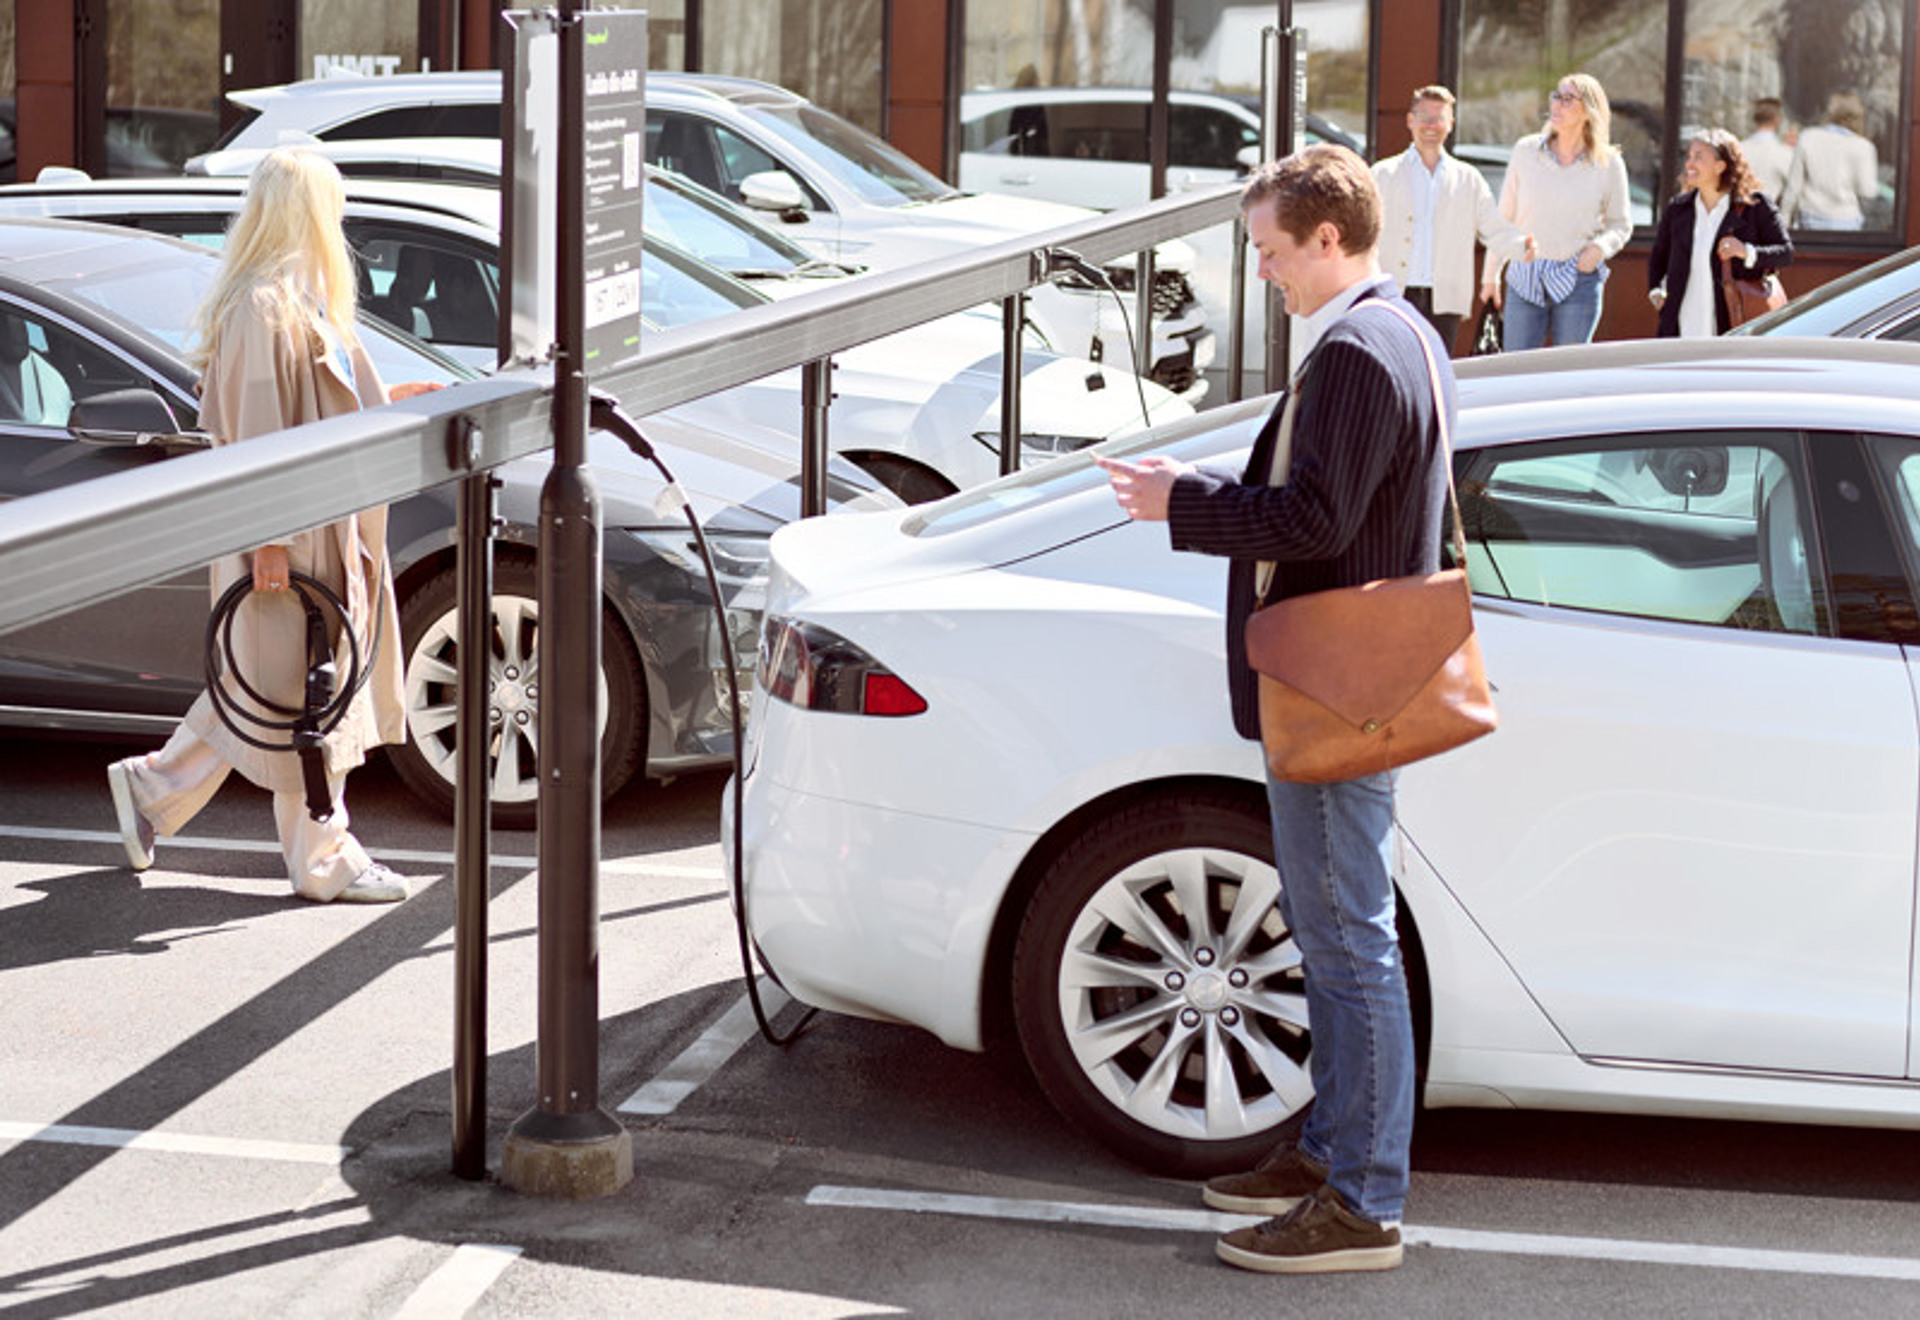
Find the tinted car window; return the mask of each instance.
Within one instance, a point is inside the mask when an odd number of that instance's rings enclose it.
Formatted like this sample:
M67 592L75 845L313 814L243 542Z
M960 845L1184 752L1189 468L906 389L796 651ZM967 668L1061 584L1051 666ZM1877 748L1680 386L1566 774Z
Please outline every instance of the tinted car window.
M501 108L496 101L475 103L398 107L373 112L344 122L316 134L323 140L347 140L427 137L454 137L499 140L501 133Z
M498 305L497 260L492 252L424 228L348 219L346 232L356 255L362 308L370 315L431 343L489 349L497 343Z
M1474 454L1460 494L1470 540L1469 570L1476 593L1542 605L1727 627L1812 634L1829 632L1822 574L1794 437L1730 434L1705 443L1696 435L1641 437L1611 442L1508 447Z
M799 154L811 160L868 201L884 206L901 206L942 200L956 195L957 190L890 145L817 106L804 105L791 110L758 114L754 121Z
M1260 130L1240 118L1210 107L1175 103L1170 107L1169 162L1172 166L1233 171L1239 169L1239 153L1248 146L1258 147Z

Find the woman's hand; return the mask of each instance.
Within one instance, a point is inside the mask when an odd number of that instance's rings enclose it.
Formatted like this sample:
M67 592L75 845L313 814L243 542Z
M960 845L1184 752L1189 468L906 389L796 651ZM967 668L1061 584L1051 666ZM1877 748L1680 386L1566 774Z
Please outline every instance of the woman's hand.
M1580 250L1577 259L1577 268L1580 273L1587 274L1595 272L1604 261L1604 254L1597 245L1589 243Z
M406 382L390 386L388 393L388 402L396 402L444 388L443 383L429 382Z
M1716 249L1717 254L1721 259L1746 261L1748 250L1746 242L1731 236L1725 236L1720 239Z
M1502 308L1503 296L1503 281L1496 279L1483 283L1481 290L1481 296L1484 301L1497 309Z
M252 553L253 590L267 592L286 592L290 590L290 570L287 546L275 544L260 547Z

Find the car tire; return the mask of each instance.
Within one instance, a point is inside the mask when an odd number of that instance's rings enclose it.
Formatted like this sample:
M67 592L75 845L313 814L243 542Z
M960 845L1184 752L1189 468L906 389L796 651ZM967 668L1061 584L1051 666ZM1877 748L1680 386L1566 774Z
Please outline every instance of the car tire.
M926 503L954 494L958 487L936 472L914 461L887 454L846 455L883 486L908 504Z
M537 812L538 640L538 573L533 561L516 556L499 558L494 570L489 756L493 823L504 828L533 829ZM389 749L392 765L410 790L450 817L454 803L458 581L452 568L425 581L401 603L400 617L405 657L406 742ZM616 616L602 610L602 791L609 797L625 785L642 766L646 741L647 689L638 654Z
M1280 1126L1310 1103L1309 1035L1300 957L1280 916L1269 821L1257 800L1191 790L1132 805L1091 823L1059 850L1028 906L1014 952L1013 1005L1017 1037L1041 1089L1069 1119L1132 1161L1170 1176L1199 1177L1251 1167L1272 1146Z

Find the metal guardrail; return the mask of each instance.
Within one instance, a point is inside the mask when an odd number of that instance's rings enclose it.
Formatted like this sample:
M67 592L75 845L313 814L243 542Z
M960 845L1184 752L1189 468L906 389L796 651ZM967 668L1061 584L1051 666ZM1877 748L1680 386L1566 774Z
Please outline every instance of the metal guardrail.
M550 369L517 369L401 402L14 501L0 516L0 632L38 622L379 503L390 502L552 446ZM1065 246L1097 265L1237 216L1239 188L1227 183L896 271L876 273L691 327L650 335L639 361L593 382L619 398L628 412L640 417L956 312L1012 296L1038 283L1035 253ZM460 417L473 423L474 449L454 439Z

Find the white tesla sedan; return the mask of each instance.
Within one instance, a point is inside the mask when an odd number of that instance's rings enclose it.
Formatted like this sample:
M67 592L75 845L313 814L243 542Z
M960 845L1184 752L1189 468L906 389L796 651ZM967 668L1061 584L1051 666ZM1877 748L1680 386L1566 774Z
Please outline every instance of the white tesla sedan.
M1458 472L1483 646L1503 718L1497 735L1401 773L1397 876L1427 1105L1562 1108L1920 1127L1920 1035L1916 1035L1916 802L1920 795L1920 593L1920 347L1750 340L1601 345L1463 363ZM971 1050L1010 1030L1058 1107L1129 1158L1187 1175L1245 1165L1310 1097L1300 959L1278 912L1258 749L1231 730L1223 667L1223 561L1170 551L1164 525L1127 523L1086 453L924 507L793 525L778 532L737 818L750 932L773 972L799 1000L846 1013L913 1024ZM1239 464L1271 400L1261 399L1099 447Z

